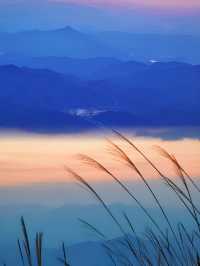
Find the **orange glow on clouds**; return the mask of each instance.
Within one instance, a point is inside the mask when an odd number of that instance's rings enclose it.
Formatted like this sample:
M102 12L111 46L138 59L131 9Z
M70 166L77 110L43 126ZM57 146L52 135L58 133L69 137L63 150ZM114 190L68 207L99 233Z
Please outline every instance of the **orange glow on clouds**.
M17 185L35 183L55 182L72 181L72 179L64 170L64 165L70 167L88 180L97 181L110 181L110 178L104 174L81 163L74 155L81 153L89 155L98 160L115 173L118 177L133 180L138 180L137 175L120 162L116 161L108 151L108 144L104 138L88 136L77 137L71 137L23 136L0 136L0 143L1 150L0 155L0 186L11 185ZM153 145L161 145L176 156L177 158L193 177L200 177L200 141L188 139L173 141L163 141L159 139L134 138L134 142L146 152L164 173L175 176L173 165L166 159L160 157L155 150L151 149ZM123 147L146 177L153 178L158 178L157 174L152 170L136 152L132 150L122 143L114 140Z

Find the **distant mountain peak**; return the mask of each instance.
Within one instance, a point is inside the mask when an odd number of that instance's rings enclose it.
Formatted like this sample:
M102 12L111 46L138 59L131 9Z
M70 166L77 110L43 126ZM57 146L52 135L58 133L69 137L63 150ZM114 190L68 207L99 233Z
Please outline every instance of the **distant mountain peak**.
M79 31L76 29L68 25L67 26L60 28L56 29L56 31L63 32L74 32L78 33Z

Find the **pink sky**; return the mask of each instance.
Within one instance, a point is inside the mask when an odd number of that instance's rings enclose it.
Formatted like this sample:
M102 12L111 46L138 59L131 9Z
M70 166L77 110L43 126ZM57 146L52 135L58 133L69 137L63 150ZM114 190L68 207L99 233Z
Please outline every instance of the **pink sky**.
M38 3L51 2L58 2L74 4L98 5L101 5L105 7L110 5L113 6L123 6L128 7L135 6L148 7L169 8L196 8L200 8L200 0L166 0L168 1L162 0L33 0L0 0L0 4L16 4L34 2Z
M168 1L160 0L50 0L48 1L55 2L60 2L73 3L82 4L93 5L97 5L110 6L108 5L117 6L125 6L129 7L134 6L141 6L145 7L145 6L149 7L168 8L191 8L200 7L200 1L198 0L166 0Z
M138 175L129 168L112 156L107 142L104 137L87 135L81 136L54 136L50 137L46 136L27 136L21 135L13 136L6 135L0 137L0 144L1 148L0 159L0 186L9 186L34 183L50 183L70 181L75 181L64 171L64 165L70 167L86 178L90 181L96 181L100 182L111 181L110 177L101 172L84 164L77 159L76 155L81 153L86 154L96 159L104 165L115 174L122 179L139 181ZM160 145L170 152L174 154L187 171L194 177L200 176L200 140L185 139L173 141L166 141L156 138L144 138L134 137L134 143L148 155L166 175L175 176L174 166L166 158L162 158L153 147L155 145ZM158 178L157 173L133 150L128 146L116 139L111 138L122 147L133 160L144 175L148 178Z
M33 29L52 29L64 27L69 25L82 31L99 31L110 30L125 31L139 33L156 33L179 34L199 34L200 12L200 0L113 0L0 0L0 31L17 31Z

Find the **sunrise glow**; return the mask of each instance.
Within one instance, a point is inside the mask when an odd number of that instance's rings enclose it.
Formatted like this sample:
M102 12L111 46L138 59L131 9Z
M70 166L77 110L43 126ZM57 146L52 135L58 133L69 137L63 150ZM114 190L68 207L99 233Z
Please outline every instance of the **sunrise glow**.
M91 181L96 181L100 182L111 181L109 176L95 169L85 165L78 160L76 156L79 153L88 155L102 163L118 176L123 179L135 180L139 180L137 174L116 160L110 152L108 143L103 137L85 136L77 136L71 137L64 136L62 137L28 136L22 137L18 136L12 137L1 137L0 140L1 151L0 160L1 167L0 172L0 186L11 185L16 185L36 183L57 182L68 182L74 181L64 169L65 166L69 166L81 175ZM141 138L134 138L134 142L155 162L167 174L175 177L174 167L169 161L161 157L153 147L153 145L159 145L165 148L171 153L175 154L182 164L190 173L194 178L200 175L199 167L200 161L200 141L188 139L173 141L164 141L160 139L152 138ZM114 139L116 143L120 144L130 156L136 164L148 178L158 178L158 176L140 156L126 145Z

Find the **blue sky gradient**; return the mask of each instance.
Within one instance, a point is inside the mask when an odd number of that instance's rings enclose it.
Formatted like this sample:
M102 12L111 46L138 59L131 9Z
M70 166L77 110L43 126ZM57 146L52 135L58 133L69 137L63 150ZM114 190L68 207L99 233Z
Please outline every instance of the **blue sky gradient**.
M124 1L122 6L120 0L116 5L112 4L112 1L105 3L105 1L68 1L26 0L27 1L19 0L5 0L0 0L0 31L17 31L33 29L48 29L59 28L68 25L73 26L81 30L88 31L94 31L115 30L147 33L151 32L155 33L190 34L199 34L200 32L198 25L200 24L200 8L199 1L191 0L189 6L184 0L180 1L175 1L176 5L172 4L172 1L167 1L168 5L158 4L163 2L153 0L149 1L147 6L147 1L134 1L130 0Z

